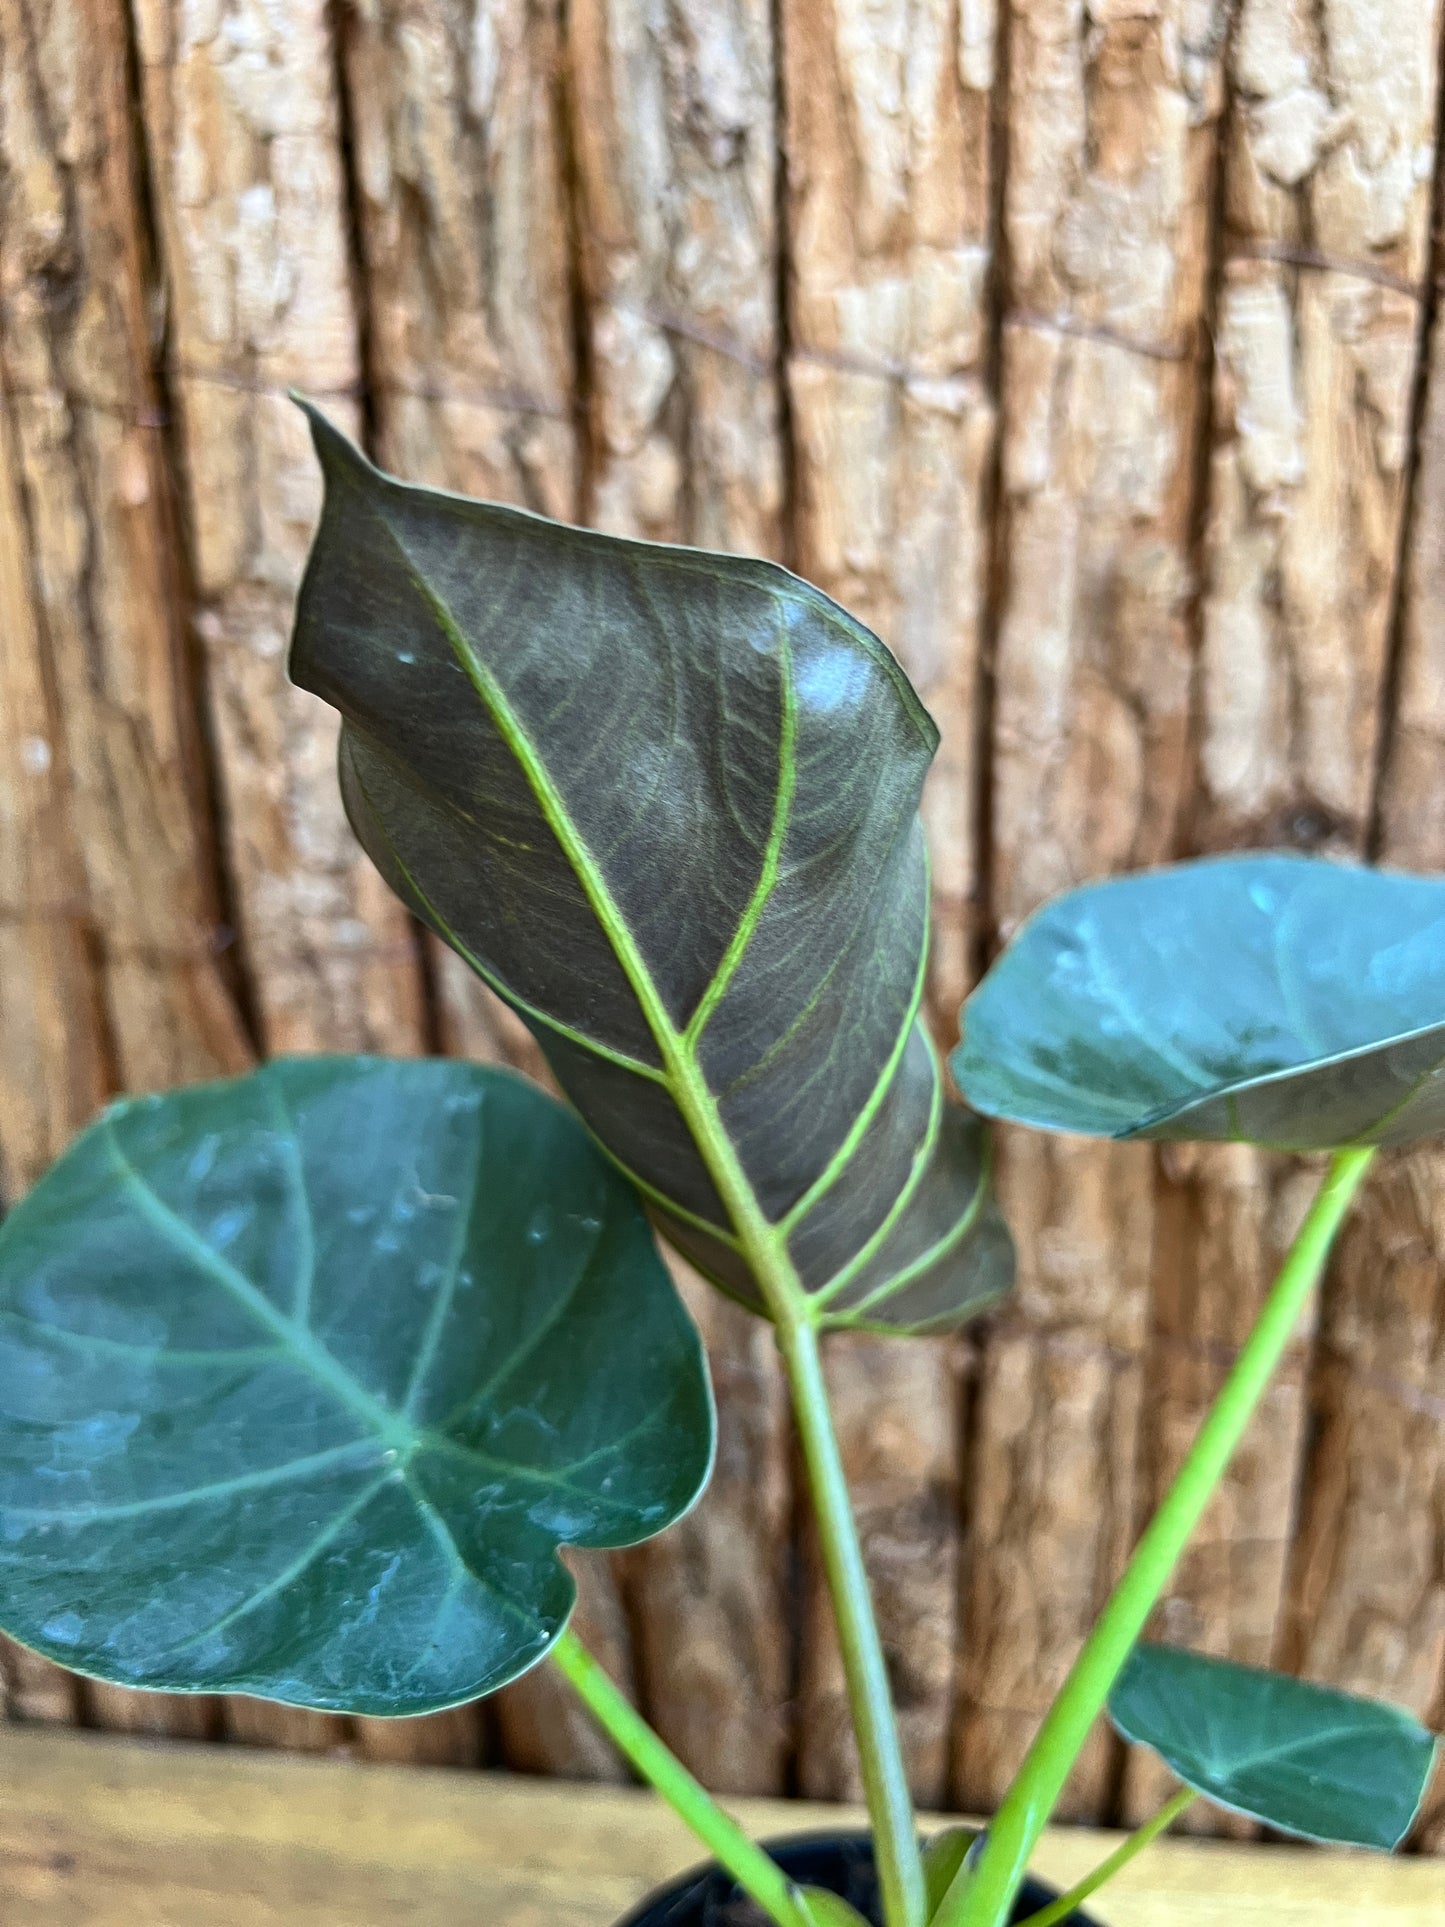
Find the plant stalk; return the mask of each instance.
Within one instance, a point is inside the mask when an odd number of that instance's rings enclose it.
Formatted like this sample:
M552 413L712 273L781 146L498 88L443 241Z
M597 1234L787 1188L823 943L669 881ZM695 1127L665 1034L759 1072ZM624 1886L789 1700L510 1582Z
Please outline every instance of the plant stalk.
M738 1827L637 1712L571 1628L565 1629L551 1648L550 1658L577 1692L599 1724L642 1777L662 1796L738 1885L779 1927L815 1927L810 1911L785 1873Z
M776 1323L776 1338L786 1369L813 1502L825 1576L830 1592L873 1835L874 1853L887 1927L925 1927L927 1916L926 1886L915 1819L881 1642L872 1608L870 1590L827 1395L816 1328L800 1319Z
M1195 1801L1197 1796L1193 1789L1186 1787L1180 1789L1155 1815L1127 1838L1089 1874L1059 1898L1020 1923L1020 1927L1058 1927L1143 1850Z
M1218 1395L1170 1489L1139 1542L1126 1569L1057 1696L993 1822L976 1865L961 1869L935 1915L935 1927L1004 1927L1032 1853L1091 1728L1198 1523L1281 1360L1307 1299L1316 1285L1340 1225L1376 1153L1370 1147L1337 1152L1250 1335Z

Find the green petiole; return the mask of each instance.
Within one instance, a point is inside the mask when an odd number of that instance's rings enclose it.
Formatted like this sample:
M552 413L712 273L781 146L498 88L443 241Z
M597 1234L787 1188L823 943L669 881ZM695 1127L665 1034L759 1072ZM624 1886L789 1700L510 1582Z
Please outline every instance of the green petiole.
M1180 1789L1153 1817L1125 1839L1100 1865L1054 1902L1026 1918L1018 1927L1058 1927L1172 1824L1198 1797L1191 1788Z
M1253 1329L1165 1499L1140 1540L1127 1567L1054 1702L990 1828L976 1866L961 1868L934 1917L934 1927L1004 1927L1033 1851L1092 1726L1199 1521L1280 1362L1303 1309L1320 1276L1337 1231L1373 1159L1373 1147L1337 1151Z
M777 1927L816 1927L812 1915L788 1876L735 1823L641 1717L570 1627L557 1638L549 1656L629 1763L662 1796L745 1893L767 1914Z

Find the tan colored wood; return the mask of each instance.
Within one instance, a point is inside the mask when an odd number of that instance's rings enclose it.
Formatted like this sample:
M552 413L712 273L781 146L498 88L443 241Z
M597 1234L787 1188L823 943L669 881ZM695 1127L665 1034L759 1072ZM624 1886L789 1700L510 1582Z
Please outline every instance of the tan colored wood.
M422 1038L419 983L409 922L360 852L344 822L334 775L335 718L316 700L284 683L284 655L295 589L321 497L304 420L285 395L293 384L331 411L343 428L357 429L358 335L352 297L332 44L323 0L294 0L262 12L232 0L203 15L166 0L144 0L136 9L144 114L169 305L171 367L197 605L194 624L205 646L243 938L268 1049L417 1049Z
M1167 856L1177 835L1188 779L1190 531L1224 8L1171 1L1080 8L1066 0L1015 0L1007 12L999 544L1002 571L993 752L993 918L1003 938L1041 901L1070 883ZM1147 1329L1153 1194L1151 1158L1136 1147L1088 1146L1008 1133L1001 1147L1000 1189L1021 1249L1021 1295L986 1352L979 1392L954 1798L987 1806L997 1799L1104 1596L1135 1528L1142 1355ZM1100 1816L1112 1795L1113 1746L1101 1733L1084 1755L1065 1801L1068 1814Z
M1245 0L1232 44L1225 180L1224 272L1217 319L1214 423L1201 666L1200 836L1211 847L1248 840L1360 848L1371 804L1383 673L1401 510L1430 200L1430 174L1419 162L1432 148L1438 63L1439 0L1407 0L1382 10L1358 0L1323 10L1271 0Z
M315 699L286 685L283 667L292 603L320 500L320 483L303 418L286 397L289 386L307 392L353 434L358 430L359 338L353 303L333 51L326 8L315 0L292 0L265 15L231 3L204 17L161 0L136 7L143 112L170 313L170 377L187 498L196 630L204 645L243 942L267 1049L416 1051L423 1041L420 979L411 925L356 845L344 820L334 774L336 718ZM238 1739L326 1749L349 1741L350 1722L238 1701L225 1710L227 1730Z
M586 318L595 471L588 480L588 514L603 529L764 555L780 550L783 467L779 420L775 205L776 134L774 53L767 0L677 0L661 33L647 9L627 0L574 0L568 11L567 55L579 193L579 238Z
M946 1341L912 1344L889 1337L831 1337L825 1348L826 1373L866 1561L877 1595L880 1631L889 1663L907 1772L916 1801L938 1806L946 1795L959 1602L960 1412L958 1357ZM810 1799L860 1800L863 1791L839 1654L812 1533L805 1529L809 1580L800 1656L799 1792Z
M1314 1383L1315 1432L1305 1470L1284 1656L1292 1666L1400 1702L1437 1721L1445 1707L1445 1246L1445 1159L1436 1147L1381 1161L1347 1228L1325 1297ZM1445 866L1445 817L1439 773L1445 762L1445 671L1439 620L1440 594L1445 585L1445 330L1437 319L1430 348L1409 544L1404 560L1397 708L1379 795L1379 857L1401 868L1436 871ZM1436 1851L1445 1846L1445 1801L1438 1796L1424 1838Z
M385 0L342 12L342 47L354 146L353 160L377 457L390 471L412 480L577 519L579 483L557 16L548 0ZM504 1697L497 1720L512 1764L539 1771L616 1776L613 1752L545 1678ZM429 945L443 1046L450 1052L539 1072L540 1057L526 1032L452 953ZM475 1762L482 1739L477 1713L465 1709L424 1722L357 1722L359 1744L375 1758ZM624 1673L628 1668L625 1626L603 1562L587 1559L582 1614Z
M1169 1146L1160 1160L1150 1341L1141 1450L1141 1522L1163 1496L1236 1357L1320 1180L1318 1161L1265 1157L1246 1146ZM1306 1391L1312 1318L1303 1323L1214 1499L1172 1576L1148 1636L1262 1667L1276 1663L1307 1416ZM1141 1748L1130 1755L1123 1794L1123 1817L1135 1824L1155 1812L1176 1784L1155 1754ZM1252 1836L1251 1825L1200 1802L1181 1823L1190 1831Z
M677 1259L670 1266L707 1344L719 1415L717 1458L709 1487L694 1510L664 1536L626 1556L625 1567L642 1701L667 1741L710 1788L726 1795L776 1791L785 1784L790 1752L791 1614L789 1555L792 1530L791 1427L771 1330L763 1321L726 1300Z
M354 142L378 453L393 471L411 479L577 519L576 408L556 0L385 0L347 10L344 41Z
M666 33L633 0L574 0L567 10L566 57L569 141L575 168L577 251L590 451L582 501L589 521L616 532L775 556L783 543L783 461L777 287L775 75L770 7L765 1L682 0L669 10ZM766 1462L777 1432L777 1371L747 1320L707 1313L721 1435L752 1469L764 1497L742 1473L722 1479L694 1514L643 1558L647 1596L638 1595L636 1672L648 1714L704 1775L758 1790L782 1787L778 1701L768 1697L788 1675L787 1631L777 1612L750 1619L760 1601L777 1598L782 1464ZM706 1601L698 1580L712 1573L722 1591ZM726 1721L709 1721L701 1707L729 1707Z
M642 1792L255 1755L244 1749L155 1748L68 1734L27 1734L11 1728L0 1735L0 1866L8 1901L28 1927L199 1927L386 1927L421 1920L438 1927L612 1927L641 1896L700 1857L680 1823ZM1132 1864L1094 1909L1114 1927L1433 1927L1445 1906L1445 1866L1426 1860L1168 1840ZM1041 1842L1038 1871L1057 1885L1071 1884L1108 1852L1118 1836L1055 1828ZM857 1822L856 1809L739 1800L738 1818L758 1836Z
M1316 11L1246 0L1230 43L1213 422L1200 665L1201 737L1193 848L1280 841L1362 854L1371 803L1404 493L1430 182L1407 157L1429 151L1434 129L1439 9L1432 0L1401 6L1362 39L1360 10ZM1227 1359L1242 1341L1313 1180L1296 1165L1232 1149L1197 1157L1181 1182L1164 1166L1160 1216L1178 1235L1160 1240L1155 1278L1151 1418L1142 1453L1154 1499L1203 1415L1220 1367L1201 1355L1213 1339ZM1267 1663L1281 1650L1284 1580L1307 1430L1301 1337L1167 1596L1157 1629L1248 1662ZM1124 1808L1134 1818L1153 1810L1168 1780L1147 1755L1132 1760ZM1358 1618L1348 1638L1352 1651L1364 1640ZM1216 1827L1216 1816L1196 1811L1194 1825ZM1330 1671L1350 1662L1336 1649Z
M976 816L980 631L986 563L985 487L993 445L994 412L985 387L990 195L990 105L996 25L993 0L959 6L954 1L786 0L781 10L788 193L789 386L795 447L797 561L800 569L876 630L900 656L942 732L926 799L936 905L931 991L943 1028L952 1026L969 979L977 881Z
M0 25L5 53L0 279L3 325L5 507L6 678L5 863L7 895L18 864L31 874L30 918L4 921L6 1033L21 1048L26 1090L4 1130L11 1181L32 1179L108 1087L158 1087L242 1067L248 1050L217 956L218 930L157 391L152 380L150 318L130 130L122 15L75 0L37 8L9 4ZM75 1693L23 1655L10 1662L20 1712L70 1710ZM90 1703L95 1715L125 1721L139 1710L128 1696L100 1688ZM188 1732L191 1708L153 1701L145 1715ZM28 570L28 610L12 607Z
M787 197L788 387L793 435L795 564L875 630L898 654L939 726L942 738L925 794L935 902L929 993L937 1029L950 1037L972 969L977 885L980 653L987 558L985 496L993 450L994 412L985 383L990 200L990 91L994 70L995 7L928 0L922 5L863 0L785 0L780 12ZM948 1347L863 1338L830 1345L828 1372L902 1719L908 1771L919 1798L944 1798L959 1592L958 1418L955 1362ZM829 1608L816 1558L808 1558L801 1652L799 1786L817 1797L857 1797L860 1781Z

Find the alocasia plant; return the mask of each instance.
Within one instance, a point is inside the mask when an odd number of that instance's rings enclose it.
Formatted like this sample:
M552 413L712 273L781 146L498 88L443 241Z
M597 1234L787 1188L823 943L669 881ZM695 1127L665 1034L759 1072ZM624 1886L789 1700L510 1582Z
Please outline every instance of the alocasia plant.
M647 1218L718 1287L771 1320L787 1373L836 1617L872 1821L884 1927L1002 1927L1073 1760L1106 1704L1126 1737L1153 1746L1185 1785L1092 1879L1034 1917L1043 1927L1065 1915L1199 1793L1289 1831L1386 1847L1405 1836L1424 1791L1435 1743L1408 1715L1304 1683L1137 1644L1153 1606L1270 1379L1375 1147L1445 1129L1445 885L1282 856L1233 857L1084 888L1047 907L1022 930L965 1006L953 1097L920 1013L928 935L928 869L917 804L937 734L889 651L834 603L773 564L614 539L389 480L313 413L327 502L299 604L292 675L342 713L341 783L354 829L391 886L529 1025L577 1115L505 1072L453 1063L282 1059L243 1079L118 1104L87 1131L0 1228L0 1625L29 1646L99 1678L171 1690L247 1692L306 1705L398 1716L477 1697L550 1655L637 1769L679 1809L765 1916L785 1927L858 1927L848 1901L799 1888L712 1803L566 1627L574 1593L557 1548L633 1544L676 1520L706 1483L714 1422L701 1346L654 1248ZM820 1362L822 1335L859 1326L911 1336L955 1329L1008 1291L1012 1264L980 1113L1053 1130L1256 1142L1335 1155L1261 1318L982 1843L947 1834L921 1853Z

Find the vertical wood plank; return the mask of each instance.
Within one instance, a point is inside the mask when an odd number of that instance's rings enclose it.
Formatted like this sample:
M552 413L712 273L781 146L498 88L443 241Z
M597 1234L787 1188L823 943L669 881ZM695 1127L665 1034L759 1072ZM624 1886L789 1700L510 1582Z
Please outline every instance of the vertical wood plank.
M1007 9L1000 530L1007 571L999 631L994 749L993 912L1003 938L1045 897L1086 877L1156 861L1172 850L1186 788L1190 673L1190 522L1224 4L1080 5L1077 0L1011 0ZM1106 1593L1132 1532L1152 1225L1152 1163L1147 1151L1003 1134L999 1186L1020 1246L1021 1294L985 1353L979 1399L954 1798L982 1809L995 1803ZM1102 1735L1086 1751L1065 1801L1070 1815L1099 1815L1111 1793L1113 1749Z
M578 400L572 325L558 8L553 0L383 0L346 9L342 26L377 458L403 477L576 520L580 510ZM579 1777L621 1777L621 1762L545 1667L499 1697L495 1718L509 1765ZM442 1043L451 1052L541 1072L541 1059L525 1030L450 951L432 945ZM579 1576L578 1628L624 1683L632 1676L626 1622L605 1558L582 1554L574 1563ZM359 1722L362 1744L380 1757L417 1757L412 1744L460 1760L475 1755L481 1738L477 1715L464 1709L419 1725L404 1749L390 1723Z
M70 820L61 733L47 681L24 535L7 399L0 411L0 627L6 639L0 657L0 1030L0 1204L12 1203L33 1183L102 1100L105 1086L97 984L88 951L82 874ZM0 1714L20 1719L73 1721L79 1708L75 1679L37 1656L0 1638ZM0 165L7 176L16 158L9 114L0 121ZM0 212L8 233L17 210L6 194Z
M783 478L777 302L775 55L768 0L675 0L664 16L631 0L571 0L566 23L569 147L575 160L590 459L583 493L588 520L610 531L766 555L782 553ZM757 1684L788 1675L787 1611L779 1589L775 1524L752 1501L784 1475L772 1461L777 1368L742 1321L717 1313L709 1333L722 1436L754 1459L752 1473L723 1479L645 1558L648 1584L637 1600L647 1713L702 1779L748 1792L777 1791L776 1704L764 1703ZM724 1548L732 1567L728 1600L760 1619L720 1625L716 1601L701 1609L689 1574L718 1569ZM696 1677L736 1710L727 1722L700 1721L691 1694Z
M286 397L291 385L309 393L353 433L358 426L359 346L352 292L333 52L323 0L288 0L271 10L232 0L199 14L171 0L136 0L143 106L170 311L170 376L184 478L199 633L205 644L239 914L267 1049L416 1050L422 1041L420 989L409 922L359 850L345 823L334 778L335 719L320 702L285 683L284 660L294 594L321 495L304 419Z
M46 864L48 880L35 902L46 932L39 967L59 973L43 995L75 998L59 1029L40 1001L27 1004L24 961L13 982L14 1017L49 1063L34 1067L46 1135L6 1154L18 1178L81 1123L103 1086L158 1087L242 1067L248 1045L216 956L218 932L169 497L151 363L150 315L127 95L124 20L115 10L72 0L31 8L9 5L4 18L3 370L9 534L27 547L32 616L5 635L9 672L29 685L13 692L42 723L19 740L20 834L44 839L28 860ZM211 1705L97 1687L86 1691L93 1714L109 1723L191 1734L207 1729ZM69 1710L73 1694L29 1661L15 1662L20 1702ZM35 787L53 772L57 788L47 822ZM38 932L17 925L13 936L33 947Z
M1401 528L1431 190L1418 158L1432 149L1436 109L1438 0L1411 0L1382 16L1358 6L1309 11L1273 0L1244 0L1230 44L1217 325L1201 635L1198 788L1188 842L1196 850L1265 842L1363 855L1384 709L1387 643ZM1317 1174L1238 1146L1164 1158L1160 1212L1180 1233L1160 1246L1155 1282L1151 1406L1143 1456L1146 1501L1160 1497L1253 1318ZM1161 1609L1167 1636L1250 1663L1268 1664L1280 1646L1286 1573L1308 1417L1305 1368L1310 1334L1303 1329ZM1130 1760L1125 1814L1140 1819L1164 1798L1171 1781L1150 1754ZM1189 1816L1192 1828L1220 1832L1227 1825L1208 1811Z
M783 1788L791 1754L791 1654L781 1614L789 1597L792 1492L790 1474L791 1426L770 1326L730 1302L669 1253L670 1269L705 1339L719 1412L717 1456L708 1492L680 1536L677 1528L624 1557L643 1704L668 1708L669 1740L689 1760L706 1762L708 1788L723 1795Z
M1445 1157L1436 1146L1382 1160L1347 1226L1325 1296L1311 1396L1313 1426L1281 1659L1295 1669L1405 1704L1438 1726L1445 1701L1445 1202ZM1392 866L1429 872L1445 867L1445 647L1438 615L1445 592L1445 327L1437 309L1428 356L1408 548L1405 553L1395 713L1378 802L1377 857ZM1428 1848L1445 1851L1445 1819L1437 1787L1436 1803L1423 1835Z
M317 700L287 685L283 668L293 600L321 493L303 419L287 398L288 386L308 392L354 433L358 425L359 337L353 303L333 49L323 0L288 0L269 11L235 0L200 14L170 0L136 0L142 109L168 302L168 369L185 495L197 632L204 644L237 906L266 1049L415 1051L423 1043L421 990L411 925L355 844L342 814L334 773L336 719ZM237 1699L226 1708L227 1729L235 1739L318 1749L348 1743L353 1728L343 1719Z
M973 952L980 635L986 561L985 500L995 421L985 384L994 5L865 4L863 0L785 0L781 10L787 182L788 387L794 438L797 567L876 630L901 658L940 728L942 741L924 794L935 898L929 993L938 1029L954 1032ZM902 1716L907 1766L918 1797L936 1803L944 1796L958 1604L958 1452L956 1362L948 1346L861 1338L829 1345L828 1373ZM816 1559L808 1561L802 1656L799 1774L803 1791L816 1797L855 1798L859 1786L840 1663ZM899 1465L920 1481L904 1503ZM897 1466L876 1448L892 1440Z

